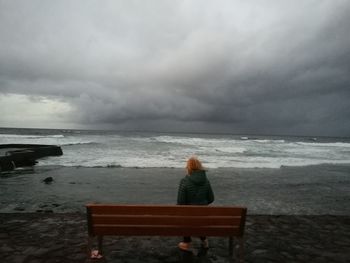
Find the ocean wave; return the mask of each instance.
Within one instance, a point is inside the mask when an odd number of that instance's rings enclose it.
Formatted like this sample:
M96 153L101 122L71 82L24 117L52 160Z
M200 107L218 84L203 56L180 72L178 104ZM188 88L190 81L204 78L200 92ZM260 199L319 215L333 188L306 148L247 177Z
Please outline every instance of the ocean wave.
M261 139L253 139L255 140L251 140L249 141L260 143L285 143L285 140L281 139L283 140L277 140Z
M197 141L199 140L196 138L177 137L173 136L157 136L155 137L154 137L149 138L153 141L165 143L176 144L192 144Z
M340 142L329 143L323 142L296 142L295 144L307 146L316 147L345 147L349 148L350 147L350 143Z
M174 144L187 147L215 147L219 146L225 147L228 145L232 145L232 147L236 147L238 143L239 144L242 145L242 141L240 140L229 138L210 138L188 137L172 136L168 136L164 135L166 136L160 136L152 137L152 142L156 141L157 142L172 144Z
M53 142L62 146L64 154L60 157L40 159L40 164L53 164L71 166L117 168L121 167L130 168L136 167L141 168L184 168L187 158L195 154L202 161L204 166L208 168L279 168L283 166L300 166L317 165L326 163L335 164L350 163L349 153L350 145L347 141L341 142L334 141L320 142L308 142L298 138L297 141L281 138L250 138L244 141L237 137L211 137L207 138L199 136L195 137L168 135L139 136L99 135L88 135L84 134L77 136L67 136L63 139L41 139L46 142Z
M26 135L8 134L0 134L0 138L9 138L13 139L14 138L28 139L32 139L49 138L64 138L64 135Z
M225 153L242 153L246 152L246 148L242 147L217 147L216 146L215 151Z
M172 143L180 144L185 145L204 145L231 144L234 146L237 144L242 145L247 144L251 144L252 142L268 144L272 144L285 143L286 141L282 139L258 139L254 138L242 137L240 139L226 138L225 139L219 138L212 139L204 138L194 138L184 137L164 136L158 136L156 137L152 137L152 140L159 142Z
M120 165L110 164L106 164L108 165L100 165L90 166L86 166L84 167L97 168L126 168ZM80 166L83 167L85 166Z
M63 143L59 145L62 146L67 146L82 145L92 145L96 144L96 145L100 143L94 142L71 142L69 143Z
M317 160L297 158L285 158L277 159L256 157L258 158L250 158L246 159L240 158L230 160L203 160L203 164L205 168L209 169L228 168L263 168L278 169L282 167L298 167L314 165L321 165L328 164L333 165L346 164L350 164L350 160ZM184 169L184 163L175 162L163 163L156 163L152 161L148 162L144 162L137 165L134 163L126 163L116 164L96 162L60 162L62 163L45 162L39 161L39 166L52 165L59 165L65 167L76 167L99 168L168 168L175 168Z

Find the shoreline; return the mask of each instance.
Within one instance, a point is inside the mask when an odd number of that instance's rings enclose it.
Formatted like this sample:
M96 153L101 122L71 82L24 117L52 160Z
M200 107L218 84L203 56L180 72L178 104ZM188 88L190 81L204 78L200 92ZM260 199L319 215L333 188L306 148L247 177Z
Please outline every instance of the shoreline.
M85 204L91 202L131 204L176 204L178 183L185 175L185 170L177 168L101 168L42 166L37 166L32 170L25 170L0 176L0 213L23 212L23 213L40 212L66 213L71 212L85 212ZM350 165L317 165L319 166L296 167L284 167L279 169L261 168L252 169L240 168L225 168L209 169L207 175L212 185L215 195L215 201L212 205L235 205L248 207L248 214L291 215L350 215ZM44 183L45 178L52 177L52 183Z
M8 263L29 262L41 262L45 263L58 262L70 263L105 262L126 262L130 263L151 262L193 262L218 263L229 262L227 258L228 252L228 238L209 237L210 249L205 253L200 254L199 243L194 239L194 253L183 253L177 247L177 243L183 238L179 237L104 237L104 260L89 260L86 253L87 227L85 214L81 213L0 213L0 252L3 261ZM245 230L245 262L335 262L346 263L350 257L348 246L350 242L350 216L321 216L299 215L280 216L268 215L248 215Z
M84 205L89 202L169 204L174 204L176 200L178 183L185 174L184 169L172 168L145 168L141 169L129 168L92 168L80 167L76 168L48 166L36 166L33 171L25 171L8 175L0 178L0 212L35 212L39 210L57 212L84 212ZM322 165L309 167L286 167L279 169L234 169L230 168L210 169L207 174L215 193L215 205L237 205L248 206L248 214L315 214L350 215L350 166L344 165ZM42 181L48 177L52 177L52 183L46 184Z
M16 170L8 171L3 171L0 175L15 174L23 172L41 172L46 170L61 169L131 169L129 170L136 169L144 170L153 169L172 169L185 171L185 167L170 167L166 166L162 167L156 166L152 167L150 166L145 167L143 166L124 166L117 164L102 166L104 165L89 166L77 165L73 166L57 165L35 164L37 165L30 166L20 167ZM204 166L205 171L225 170L229 171L240 170L245 171L268 170L295 169L310 169L320 167L328 168L335 167L342 167L345 169L350 169L350 163L344 162L337 163L322 163L318 164L298 165L282 165L279 167L222 167L208 168Z

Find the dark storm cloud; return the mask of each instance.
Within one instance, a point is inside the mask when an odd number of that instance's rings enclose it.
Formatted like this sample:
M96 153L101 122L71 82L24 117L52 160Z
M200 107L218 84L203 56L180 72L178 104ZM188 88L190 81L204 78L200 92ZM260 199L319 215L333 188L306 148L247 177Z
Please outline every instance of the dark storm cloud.
M292 1L246 1L222 1L218 3L190 1L181 2L171 1L132 2L107 1L102 4L97 1L60 1L55 3L42 1L0 1L0 94L15 93L51 97L67 102L75 109L71 116L75 122L88 124L92 127L111 127L159 130L259 133L278 133L345 136L350 134L350 39L348 35L350 4L346 0L310 1L299 3Z

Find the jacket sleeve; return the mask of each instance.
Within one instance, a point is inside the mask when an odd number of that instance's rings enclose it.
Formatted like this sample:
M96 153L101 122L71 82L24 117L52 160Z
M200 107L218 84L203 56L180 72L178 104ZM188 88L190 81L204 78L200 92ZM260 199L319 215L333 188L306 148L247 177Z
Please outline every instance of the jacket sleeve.
M212 203L213 202L215 198L214 199L214 194L210 183L208 180L208 191L207 196L208 204Z
M180 182L178 190L177 200L177 204L179 205L183 205L187 204L187 203L186 186L185 181L183 178Z

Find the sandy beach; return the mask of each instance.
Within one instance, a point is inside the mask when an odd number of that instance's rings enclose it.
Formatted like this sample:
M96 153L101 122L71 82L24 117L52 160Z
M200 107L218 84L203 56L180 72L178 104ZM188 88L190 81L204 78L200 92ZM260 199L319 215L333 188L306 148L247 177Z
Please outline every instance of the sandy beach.
M87 235L85 215L80 213L70 214L22 213L18 214L10 213L1 213L0 218L0 251L2 262L11 263L29 262L33 263L43 262L47 263L60 262L65 263L84 262L126 262L130 263L153 262L198 262L212 263L237 262L228 258L228 238L210 238L210 248L207 252L199 250L199 244L194 239L194 248L193 253L184 253L178 250L176 245L182 238L154 237L106 237L104 243L104 259L98 260L89 260L86 255L86 239ZM349 262L350 254L348 247L350 240L350 216L282 216L252 215L247 218L245 237L246 252L244 262Z
M174 204L179 180L185 175L183 169L159 168L138 169L134 168L99 168L38 166L31 169L2 174L0 180L0 252L3 262L90 262L86 255L86 232L85 204L89 202L133 204L137 203L160 204ZM350 254L348 248L350 241L350 167L345 165L321 165L305 167L283 167L279 169L214 169L207 171L216 195L215 205L242 205L248 207L248 214L246 228L246 262L349 262ZM105 241L105 258L98 262L231 262L227 257L228 242L226 238L210 238L210 250L202 252L194 242L194 253L183 253L178 250L176 245L182 238L152 237L107 237ZM48 184L42 181L49 176L54 180Z

